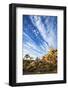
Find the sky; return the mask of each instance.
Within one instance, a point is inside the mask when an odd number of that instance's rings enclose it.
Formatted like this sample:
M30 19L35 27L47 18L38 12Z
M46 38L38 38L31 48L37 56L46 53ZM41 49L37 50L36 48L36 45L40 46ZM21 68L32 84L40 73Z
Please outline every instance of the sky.
M36 57L40 57L39 58L48 53L49 49L51 48L56 49L57 47L57 16L41 16L35 15L37 16L33 15L23 15L22 17L23 21L22 19L23 24L23 28L22 33L23 31L22 37L23 37L22 41L23 45L23 56L25 56L25 54L28 54L35 59Z

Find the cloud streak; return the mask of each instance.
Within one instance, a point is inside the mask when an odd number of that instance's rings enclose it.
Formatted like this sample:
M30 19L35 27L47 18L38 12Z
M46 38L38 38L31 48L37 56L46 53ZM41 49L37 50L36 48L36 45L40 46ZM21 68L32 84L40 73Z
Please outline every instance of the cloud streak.
M34 59L36 57L40 57L45 54L47 54L48 50L51 48L57 48L57 17L55 16L34 16L30 15L32 16L28 15L24 15L23 18L23 28L24 26L23 31L23 40L22 40L24 48L23 46L23 55L28 54L32 56L34 56Z

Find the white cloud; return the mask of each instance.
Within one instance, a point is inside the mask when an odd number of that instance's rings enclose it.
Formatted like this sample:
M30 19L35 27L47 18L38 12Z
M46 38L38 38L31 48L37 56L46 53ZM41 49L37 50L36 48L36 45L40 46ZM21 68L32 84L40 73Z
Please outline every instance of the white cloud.
M36 26L37 27L39 31L45 42L44 45L45 45L45 47L48 42L48 47L46 48L52 48L50 47L56 48L55 42L56 43L55 35L51 27L50 28L51 24L50 26L48 24L48 31L50 32L47 32L45 27L43 23L42 24L40 16L35 16L31 17L30 15L31 20L35 27ZM48 18L47 21L48 23ZM47 42L47 43L46 44L46 42Z

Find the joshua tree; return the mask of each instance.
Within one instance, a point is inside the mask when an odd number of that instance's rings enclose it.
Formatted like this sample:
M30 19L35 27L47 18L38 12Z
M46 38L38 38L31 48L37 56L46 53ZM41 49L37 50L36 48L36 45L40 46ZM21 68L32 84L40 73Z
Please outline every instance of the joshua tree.
M36 60L37 61L40 59L37 57Z
M31 56L28 54L27 54L24 56L24 60L33 60L33 57L29 57Z
M28 55L27 53L24 57L24 60L26 60L30 59L29 53Z
M25 57L28 58L30 57L29 54L26 54Z

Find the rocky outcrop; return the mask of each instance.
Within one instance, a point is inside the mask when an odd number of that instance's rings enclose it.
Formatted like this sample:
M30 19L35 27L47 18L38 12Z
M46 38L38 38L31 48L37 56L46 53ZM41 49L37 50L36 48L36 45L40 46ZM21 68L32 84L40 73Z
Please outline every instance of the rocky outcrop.
M43 56L42 59L36 58L36 60L30 60L32 59L28 60L23 60L23 74L36 74L40 73L38 74L45 73L57 73L57 50L55 50L51 49L48 53L48 54Z

